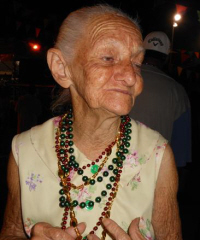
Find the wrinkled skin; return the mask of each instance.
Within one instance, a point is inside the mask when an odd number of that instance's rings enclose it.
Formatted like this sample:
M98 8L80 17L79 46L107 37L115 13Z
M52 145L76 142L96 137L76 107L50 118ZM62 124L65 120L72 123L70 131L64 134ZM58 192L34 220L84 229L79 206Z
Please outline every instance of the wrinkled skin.
M140 73L140 66L142 62L144 53L142 45L142 37L137 27L128 20L118 16L108 14L104 16L96 17L91 23L86 30L85 37L81 39L77 47L77 53L71 65L67 64L60 50L54 48L49 50L47 58L50 69L55 80L64 88L70 88L74 112L74 141L77 147L90 159L94 159L115 139L120 121L120 116L128 113L134 104L136 96L141 92L143 83ZM177 188L177 174L173 154L170 147L167 146L162 162L156 186L154 206L153 211L152 222L155 232L156 240L181 240L180 222L176 198ZM26 239L22 222L20 195L19 175L17 166L13 156L11 153L8 168L8 181L9 191L4 223L0 239ZM52 226L47 223L38 223L33 227L31 240L62 240L60 239L72 240L76 237L72 228L67 229L65 232L58 228ZM113 237L118 240L144 240L143 236L140 234L138 226L138 218L131 223L129 230L129 234L124 233L122 229L113 221L104 222L104 226ZM80 232L83 233L86 226L82 223L79 227ZM95 235L90 238L97 238Z
M140 33L136 26L128 24L126 19L120 18L115 18L107 16L107 18L99 18L92 22L92 24L88 30L90 34L82 44L71 68L72 82L70 89L72 93L73 102L75 103L77 99L73 97L73 92L76 98L78 94L79 105L81 101L81 111L86 110L91 111L98 110L102 115L105 112L111 116L116 115L116 116L128 114L134 103L136 96L141 92L143 84L140 72L140 68L143 58L144 53L142 45L142 38Z

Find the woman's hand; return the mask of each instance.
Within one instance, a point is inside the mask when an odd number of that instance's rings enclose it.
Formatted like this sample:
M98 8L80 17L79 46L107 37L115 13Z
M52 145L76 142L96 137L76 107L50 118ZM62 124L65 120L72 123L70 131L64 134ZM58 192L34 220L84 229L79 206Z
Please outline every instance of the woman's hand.
M40 223L35 224L31 231L31 240L71 240L75 240L77 237L76 233L73 227L69 227L65 230L62 230L62 229L58 227L54 227L47 223L42 222ZM81 223L77 225L78 230L80 233L81 234L85 231L86 225L85 223Z
M141 234L139 230L139 224L140 218L137 218L132 221L130 225L128 230L128 234L112 220L110 219L104 218L102 221L105 228L109 235L111 235L113 239L118 240L122 240L120 239L127 240L145 240L145 239ZM99 240L99 238L94 234L90 235L89 235L86 237L90 240Z

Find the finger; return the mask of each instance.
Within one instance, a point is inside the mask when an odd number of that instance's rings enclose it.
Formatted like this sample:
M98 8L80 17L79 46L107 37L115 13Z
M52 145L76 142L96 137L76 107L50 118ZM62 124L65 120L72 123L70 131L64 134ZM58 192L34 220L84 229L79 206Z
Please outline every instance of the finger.
M93 234L89 234L87 237L88 240L100 240L99 236L98 238L97 235Z
M77 236L77 235L73 227L70 227L66 229L65 232L70 235L74 238L78 237ZM80 234L81 234L85 231L86 227L86 223L82 223L84 222L80 223L77 225L77 227Z
M44 235L46 239L51 240L74 240L74 237L70 235L67 231L62 230L61 228L56 227L52 227L50 228L45 228L44 231Z
M145 239L140 232L139 227L140 218L135 218L131 223L128 230L129 236L132 238L130 239L139 240L145 240Z
M119 240L123 239L124 240L130 240L130 238L126 232L120 227L119 227L117 223L110 219L106 218L105 217L102 221L103 225L108 232L108 234L110 234L114 239Z

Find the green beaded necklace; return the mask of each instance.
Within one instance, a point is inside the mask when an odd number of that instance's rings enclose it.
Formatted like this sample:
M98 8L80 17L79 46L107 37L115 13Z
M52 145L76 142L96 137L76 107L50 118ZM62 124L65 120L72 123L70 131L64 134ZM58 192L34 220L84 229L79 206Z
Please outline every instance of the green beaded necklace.
M80 167L74 155L73 140L73 117L72 108L69 108L68 114L63 115L59 123L59 126L56 133L55 142L55 147L58 159L58 173L60 180L61 189L58 193L61 195L59 204L61 208L64 208L64 212L61 225L62 230L66 228L69 213L70 215L70 226L76 227L78 223L74 212L74 208L79 207L83 209L92 210L95 204L99 204L101 202L102 198L107 199L104 209L96 224L90 233L93 234L101 224L102 217L109 217L113 201L117 195L118 187L123 167L123 162L126 158L125 156L128 152L128 148L130 147L131 133L131 125L129 116L121 116L121 122L117 136L115 141L110 144L99 156L97 159L86 165ZM70 192L71 189L75 189L82 190L86 186L102 182L104 177L109 177L110 183L106 184L106 189L102 191L100 196L96 196L94 200L89 200L79 203L76 199L72 200ZM108 165L108 171L103 171L103 176L99 176L102 169L103 168L112 152L112 148L116 143L117 145L116 157L112 159L112 163ZM70 175L71 171L75 171L82 179L82 184L78 186L74 185L71 181ZM92 174L91 177L84 175L84 170L89 167ZM102 238L104 239L106 235L106 231L102 231Z

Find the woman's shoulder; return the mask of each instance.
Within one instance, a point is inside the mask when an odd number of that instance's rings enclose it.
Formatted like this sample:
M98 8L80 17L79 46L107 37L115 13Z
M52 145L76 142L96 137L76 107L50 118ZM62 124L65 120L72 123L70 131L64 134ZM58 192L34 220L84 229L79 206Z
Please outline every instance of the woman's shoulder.
M150 152L158 145L166 145L168 141L158 132L157 131L152 129L144 124L138 121L131 119L132 127L132 141L135 146L137 146L138 149L145 150L143 149L150 151Z
M39 125L37 125L28 130L14 136L14 139L18 141L19 141L27 139L27 140L30 139L34 140L37 139L37 140L42 139L47 140L48 138L49 137L53 135L54 137L55 130L58 126L59 122L61 118L60 116L56 116L56 117L51 118L46 121L43 123Z

